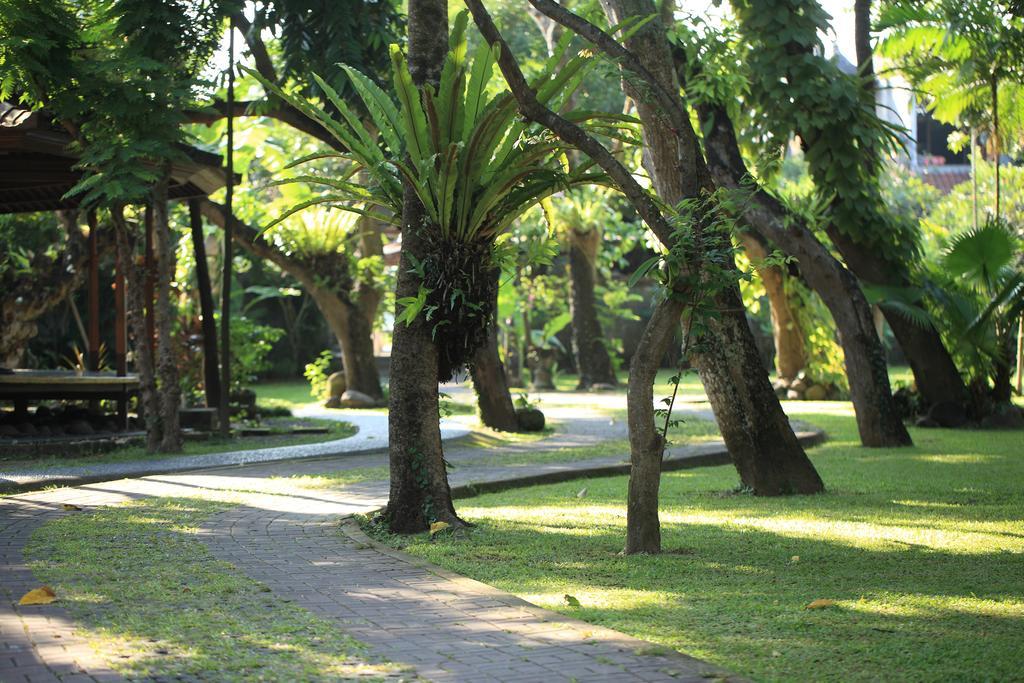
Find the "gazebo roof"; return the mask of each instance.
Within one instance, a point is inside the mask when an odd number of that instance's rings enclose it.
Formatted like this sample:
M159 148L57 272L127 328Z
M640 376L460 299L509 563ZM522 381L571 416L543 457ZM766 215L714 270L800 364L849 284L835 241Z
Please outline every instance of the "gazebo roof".
M65 194L81 179L82 172L73 168L79 158L68 148L73 139L67 132L56 126L45 112L25 110L0 101L0 214L78 208L79 197L64 198ZM207 196L226 184L221 156L183 145L186 159L173 162L168 192L170 200Z

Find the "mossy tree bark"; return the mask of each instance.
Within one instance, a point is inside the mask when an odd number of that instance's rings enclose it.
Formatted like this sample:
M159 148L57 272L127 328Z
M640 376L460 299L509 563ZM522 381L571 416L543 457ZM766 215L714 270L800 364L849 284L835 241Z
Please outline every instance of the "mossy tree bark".
M134 362L140 381L139 399L142 416L145 422L147 452L157 452L163 436L160 405L155 373L155 357L152 337L149 333L145 318L145 292L146 268L141 256L137 254L138 230L133 231L124 219L123 207L118 206L111 209L119 262L123 264L126 282L126 313Z
M154 236L157 252L157 262L155 320L157 339L156 370L157 384L160 397L160 410L162 433L158 451L166 453L176 453L182 450L183 444L179 416L181 393L174 349L174 311L171 300L171 289L176 263L176 243L172 238L169 224L167 191L169 174L165 173L152 189L152 204Z
M628 421L631 466L627 502L627 531L625 549L626 554L646 553L651 554L661 552L660 521L658 507L661 467L665 445L663 436L655 422L653 387L658 369L679 329L679 321L685 307L679 300L669 298L659 302L645 328L631 362L628 383L629 410Z
M790 215L778 201L760 188L755 188L752 201L747 203L744 217L751 229L786 253L797 258L804 278L827 306L836 324L844 354L846 370L862 445L872 447L893 447L911 445L911 440L893 401L884 351L875 330L872 312L855 276L840 263L798 217ZM700 116L707 131L705 143L710 168L717 183L723 187L739 188L751 178L739 150L732 122L722 107L700 107Z
M570 307L572 318L572 343L579 377L577 389L588 389L595 384L617 385L617 380L611 360L604 342L604 334L598 319L596 299L597 259L600 246L600 233L595 229L579 232L571 228L568 232L571 298Z
M825 487L795 435L771 385L747 322L737 284L722 288L714 302L720 316L707 321L708 331L692 354L725 441L744 487L761 496L820 492ZM643 125L644 162L660 198L672 206L714 188L695 134L688 121L683 128L667 118L667 114L634 78L623 78L623 88L637 103L637 113ZM679 93L670 46L661 19L655 17L626 41L626 47L665 92ZM631 16L649 16L657 13L653 0L602 0L602 6L614 25Z
M448 482L440 433L438 406L438 348L434 341L430 325L421 314L409 324L395 324L392 343L389 422L390 494L384 517L391 532L412 533L427 530L433 521L442 521L454 526L465 526L455 513ZM447 51L448 28L446 0L410 0L408 16L408 59L411 77L417 88L431 83L436 87ZM428 248L422 232L431 229L425 212L413 189L406 185L403 204L402 227L402 245L395 299L417 296L421 283L413 267L414 259L423 262Z

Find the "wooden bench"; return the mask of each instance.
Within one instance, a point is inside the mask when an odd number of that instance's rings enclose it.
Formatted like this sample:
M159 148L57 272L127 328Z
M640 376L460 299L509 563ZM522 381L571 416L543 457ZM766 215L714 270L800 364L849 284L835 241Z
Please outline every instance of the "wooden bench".
M111 372L83 372L52 370L15 370L9 374L0 372L0 401L13 401L16 413L27 414L29 401L49 399L66 400L96 400L105 399L118 401L118 422L124 429L127 419L127 403L130 397L138 392L139 380L137 375L129 374L121 376Z

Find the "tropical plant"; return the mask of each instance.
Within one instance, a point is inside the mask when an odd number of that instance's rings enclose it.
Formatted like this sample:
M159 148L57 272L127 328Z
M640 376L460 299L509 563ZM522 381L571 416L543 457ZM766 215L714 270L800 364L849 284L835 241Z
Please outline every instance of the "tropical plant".
M1019 84L1024 72L1024 20L1011 2L987 0L891 0L884 4L877 26L885 38L879 43L882 55L891 58L925 97L926 104L938 120L951 124L987 128L992 134L992 150L997 162L996 215L1000 213L998 184L998 158L1002 151L1001 132L1019 135L1024 129L1024 88Z
M403 180L414 190L426 213L426 225L419 226L430 252L414 265L422 284L418 296L402 298L398 322L408 323L421 314L433 324L433 333L442 354L439 369L445 378L461 367L481 342L492 311L494 272L508 256L501 235L520 215L546 197L575 185L604 182L604 174L593 171L589 161L570 168L565 143L518 116L514 98L507 90L489 96L497 49L482 43L467 60L466 15L461 13L454 21L449 52L436 89L428 85L421 92L413 84L404 56L396 45L391 48L394 86L398 103L358 70L342 65L370 115L364 122L328 83L317 75L313 77L339 115L335 116L285 92L256 75L266 87L327 129L347 151L310 154L290 164L289 168L327 159L351 163L342 174L310 173L276 181L281 184L298 182L327 189L322 193L285 211L271 226L308 207L322 204L361 215L380 206L396 224L402 214ZM593 62L585 53L569 56L570 39L565 39L534 84L539 99L557 109L567 100ZM633 140L622 126L628 116L576 110L567 116L598 134ZM351 180L357 171L364 171L370 182L364 186Z

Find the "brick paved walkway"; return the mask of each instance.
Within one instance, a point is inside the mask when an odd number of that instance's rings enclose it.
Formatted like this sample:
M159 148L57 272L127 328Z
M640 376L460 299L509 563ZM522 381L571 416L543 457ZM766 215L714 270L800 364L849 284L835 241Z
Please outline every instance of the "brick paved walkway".
M0 498L0 681L88 681L120 680L77 634L68 613L58 605L19 607L15 602L25 591L38 585L25 565L21 550L35 528L64 512L62 502L88 507L112 505L143 496L197 496L234 502L239 504L210 518L199 536L215 556L227 561L252 578L265 584L275 594L338 624L339 628L370 645L374 653L392 662L412 666L421 677L436 681L697 681L720 677L736 681L708 664L675 653L655 654L648 643L530 605L514 596L369 541L352 522L338 523L346 516L379 508L386 500L387 482L368 482L341 490L308 490L276 477L333 470L342 465L354 465L372 456L333 461L277 463L121 480ZM594 467L621 467L621 457L553 465L461 467L452 474L453 489L502 479L516 481L537 477L585 476ZM702 444L689 453L695 465L722 459L723 452L709 444ZM685 465L686 453L676 452L677 466Z

